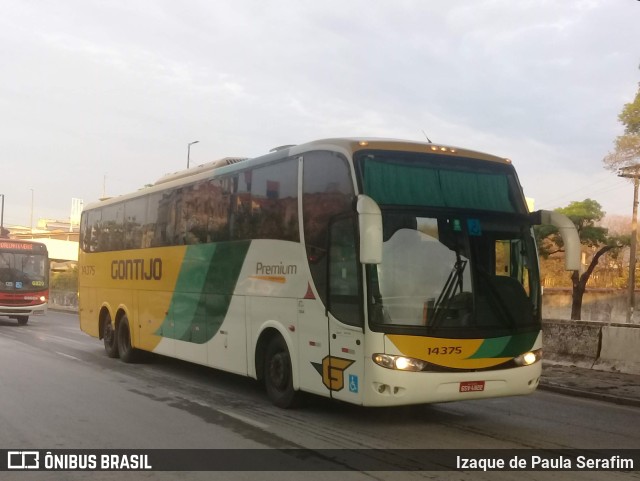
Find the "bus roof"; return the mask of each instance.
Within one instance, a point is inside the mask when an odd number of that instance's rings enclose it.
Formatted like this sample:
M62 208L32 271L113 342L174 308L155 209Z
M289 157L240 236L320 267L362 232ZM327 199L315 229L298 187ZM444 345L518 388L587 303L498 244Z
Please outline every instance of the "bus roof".
M354 153L360 150L388 150L414 152L437 153L454 157L462 157L499 163L504 164L510 164L511 160L493 155L480 152L442 144L437 144L425 142L394 139L374 138L366 138L340 138L326 139L314 141L297 146L294 146L289 150L292 155L298 154L309 150L317 149L322 146L342 148L350 153Z
M240 157L227 157L163 176L152 185L131 193L98 201L85 206L85 210L120 202L132 198L203 179L211 176L211 172L215 170L217 175L222 175L246 168L257 166L293 156L302 154L311 150L329 150L341 152L350 157L355 152L363 150L388 150L406 152L413 152L436 153L440 155L454 157L461 157L504 164L511 164L511 160L480 152L446 145L425 142L394 139L374 138L332 138L316 140L302 144L279 147L266 154L252 158Z

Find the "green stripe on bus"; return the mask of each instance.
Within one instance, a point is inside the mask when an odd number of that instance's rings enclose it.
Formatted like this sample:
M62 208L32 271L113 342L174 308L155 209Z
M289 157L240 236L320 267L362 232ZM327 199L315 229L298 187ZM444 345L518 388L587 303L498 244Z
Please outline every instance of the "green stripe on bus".
M251 240L189 246L186 252L171 302L168 314L156 334L164 337L202 344L213 338L218 331L227 313Z
M485 339L476 352L467 359L493 358L516 357L532 348L538 336L538 332L530 332L515 335L496 338Z

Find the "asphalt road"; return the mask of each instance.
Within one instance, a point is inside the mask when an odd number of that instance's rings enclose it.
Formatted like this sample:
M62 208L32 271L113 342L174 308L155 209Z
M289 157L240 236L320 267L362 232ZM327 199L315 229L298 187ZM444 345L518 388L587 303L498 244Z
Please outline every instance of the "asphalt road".
M271 405L262 389L254 380L154 355L144 364L129 365L106 357L101 342L80 332L76 314L49 311L45 317L33 317L27 326L18 326L15 321L0 317L0 449L121 449L221 448L332 449L547 449L640 449L640 409L539 391L530 396L399 408L363 408L312 397L302 410L281 410ZM513 479L515 473L413 472L357 472L341 473L306 472L303 479ZM300 473L264 473L222 472L215 479L301 479ZM121 473L91 473L91 479L176 479L176 473L151 472L125 476ZM14 479L87 479L87 473L6 473ZM519 479L576 479L576 472L518 472ZM630 473L579 472L581 479L640 479L638 471ZM212 479L207 473L179 473L180 479Z

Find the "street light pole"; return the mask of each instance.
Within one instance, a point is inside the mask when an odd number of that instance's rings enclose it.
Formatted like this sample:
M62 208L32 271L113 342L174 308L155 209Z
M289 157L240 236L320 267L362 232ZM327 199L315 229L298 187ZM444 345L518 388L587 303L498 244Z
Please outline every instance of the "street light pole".
M198 143L200 141L195 141L188 144L188 150L187 165L187 169L189 168L190 164L190 149L191 145Z
M34 199L34 189L30 189L31 191L31 202L30 221L30 226L31 234L33 237L33 219Z

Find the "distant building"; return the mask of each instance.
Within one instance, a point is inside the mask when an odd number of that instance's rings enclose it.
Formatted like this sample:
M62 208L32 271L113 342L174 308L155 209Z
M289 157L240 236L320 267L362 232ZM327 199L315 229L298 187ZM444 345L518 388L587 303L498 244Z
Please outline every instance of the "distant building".
M39 241L47 245L49 256L52 261L52 269L55 263L76 263L78 258L79 234L79 225L72 225L67 221L60 221L48 219L40 219L36 228L32 229L24 226L7 226L9 232L9 238L22 239L30 239Z

